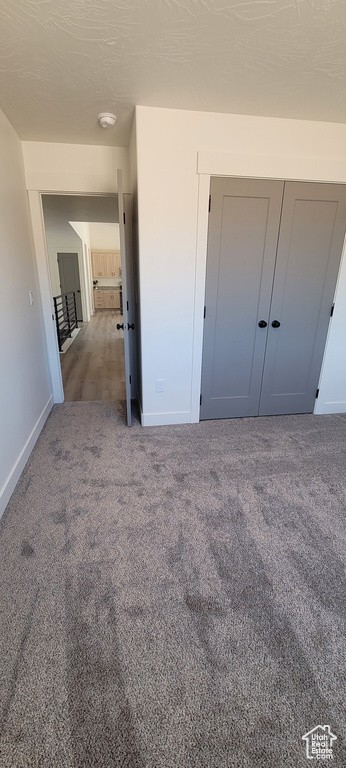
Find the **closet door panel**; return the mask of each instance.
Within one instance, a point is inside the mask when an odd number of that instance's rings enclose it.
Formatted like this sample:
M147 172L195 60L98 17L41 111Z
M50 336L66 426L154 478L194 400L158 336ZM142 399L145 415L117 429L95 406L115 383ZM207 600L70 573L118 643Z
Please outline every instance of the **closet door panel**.
M268 322L274 268L283 191L283 183L244 179L212 178L211 183L211 208L209 221L206 286L206 310L203 349L201 419L257 415L268 327L258 327L259 321Z
M345 187L341 185L286 182L277 257L260 404L259 415L300 413L313 411L332 304L345 231L346 213L346 200ZM271 325L274 320L281 325L275 328Z

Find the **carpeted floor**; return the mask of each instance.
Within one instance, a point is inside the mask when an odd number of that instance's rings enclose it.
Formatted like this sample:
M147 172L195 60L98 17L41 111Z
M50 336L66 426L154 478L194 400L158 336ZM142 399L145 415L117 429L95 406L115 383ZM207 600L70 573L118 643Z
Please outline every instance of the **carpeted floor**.
M0 765L5 768L226 768L299 768L308 764L303 735L316 726L328 724L338 739L333 743L334 766L346 766L345 723L345 590L346 416L291 416L209 422L191 425L142 429L137 423L129 430L124 424L121 404L73 402L54 407L0 525L1 621L0 654L2 696Z

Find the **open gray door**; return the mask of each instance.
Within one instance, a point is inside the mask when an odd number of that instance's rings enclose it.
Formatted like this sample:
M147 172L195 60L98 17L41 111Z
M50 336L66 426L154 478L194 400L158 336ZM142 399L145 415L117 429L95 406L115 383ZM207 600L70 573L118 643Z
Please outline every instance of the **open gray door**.
M126 215L125 208L125 204L122 186L122 170L117 170L118 192L119 221L120 243L121 266L122 284L123 314L124 342L125 373L126 393L127 426L132 426L131 399L131 384L132 380L131 373L131 367L130 344L129 333L133 332L132 323L129 317L129 312L130 308L129 303L127 272L127 264L128 260L127 253L128 245L126 237L127 228L125 228Z

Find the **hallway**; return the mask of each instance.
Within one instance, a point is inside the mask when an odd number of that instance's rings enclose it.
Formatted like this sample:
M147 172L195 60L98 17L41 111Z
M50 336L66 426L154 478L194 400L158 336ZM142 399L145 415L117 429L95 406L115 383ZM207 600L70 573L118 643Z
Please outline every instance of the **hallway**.
M102 310L95 313L88 323L81 323L79 333L67 352L60 355L61 366L65 398L66 401L83 401L124 400L126 396L125 391L125 375L124 362L123 331L117 330L116 325L122 322L122 316L111 310Z

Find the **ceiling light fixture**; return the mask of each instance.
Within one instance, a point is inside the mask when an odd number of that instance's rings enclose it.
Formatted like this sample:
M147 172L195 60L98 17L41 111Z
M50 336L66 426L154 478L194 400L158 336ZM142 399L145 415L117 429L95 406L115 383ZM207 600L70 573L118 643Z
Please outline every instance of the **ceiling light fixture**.
M103 128L114 126L115 123L117 119L116 115L107 112L103 112L98 115L98 120L100 124Z

